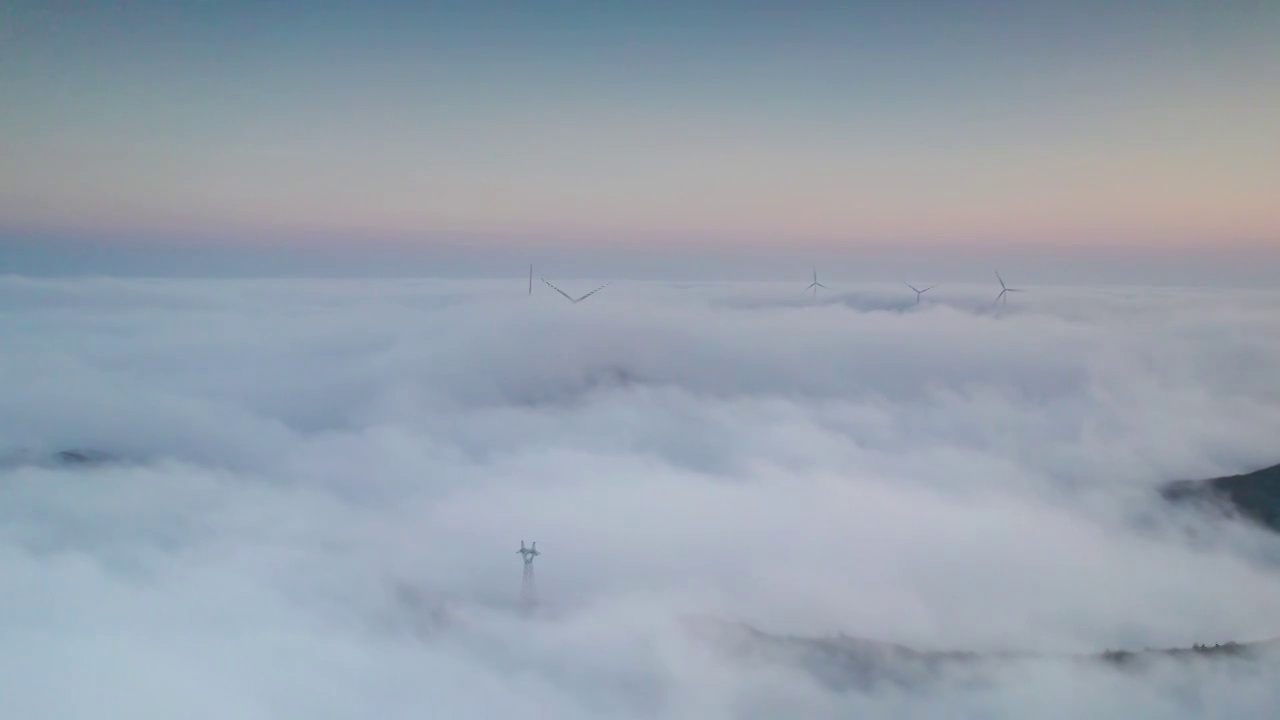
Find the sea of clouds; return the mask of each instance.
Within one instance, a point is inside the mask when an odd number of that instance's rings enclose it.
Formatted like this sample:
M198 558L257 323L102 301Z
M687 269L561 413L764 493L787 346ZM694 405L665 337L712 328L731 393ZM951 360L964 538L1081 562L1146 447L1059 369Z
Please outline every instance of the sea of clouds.
M0 458L0 692L0 717L18 719L496 718L1201 717L1274 718L1280 711L1280 658L1157 663L1139 672L1092 663L1028 661L918 686L831 687L797 664L750 662L708 646L683 624L691 616L727 619L777 634L854 636L927 650L1018 651L1048 656L1261 639L1280 636L1280 538L1241 522L1167 506L1154 489L1169 480L1227 475L1280 462L1280 293L1036 287L994 307L992 287L938 287L918 304L906 287L837 284L814 300L797 285L617 283L575 306L541 284L527 297L524 282L37 279L0 276ZM521 615L519 541L538 541L536 614ZM67 448L111 453L115 463L65 465L37 460ZM575 297L598 283L557 282Z

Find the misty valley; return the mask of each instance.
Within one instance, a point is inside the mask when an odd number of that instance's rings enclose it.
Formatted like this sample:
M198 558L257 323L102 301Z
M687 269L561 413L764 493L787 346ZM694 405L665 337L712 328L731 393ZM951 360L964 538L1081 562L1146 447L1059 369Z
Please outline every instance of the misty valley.
M422 707L451 706L467 717L514 717L532 702L560 717L1050 716L1063 706L1081 714L1270 717L1280 682L1280 530L1276 525L1280 399L1266 358L1280 355L1280 296L1172 291L1154 295L1040 286L995 305L990 285L852 285L821 275L818 296L804 283L616 283L578 303L523 277L516 281L145 281L0 277L0 556L10 589L0 597L0 709L15 717L88 717L90 699L136 716L417 717ZM572 300L600 283L558 281Z

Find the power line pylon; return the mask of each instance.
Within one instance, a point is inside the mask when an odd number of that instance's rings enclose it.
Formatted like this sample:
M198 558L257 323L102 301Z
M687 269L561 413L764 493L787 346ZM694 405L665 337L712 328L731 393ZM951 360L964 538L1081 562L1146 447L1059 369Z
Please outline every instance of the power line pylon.
M534 558L541 554L536 548L536 540L532 543L531 547L526 548L522 539L520 549L516 551L523 556L523 568L521 601L522 609L527 612L532 610L537 603L533 565Z

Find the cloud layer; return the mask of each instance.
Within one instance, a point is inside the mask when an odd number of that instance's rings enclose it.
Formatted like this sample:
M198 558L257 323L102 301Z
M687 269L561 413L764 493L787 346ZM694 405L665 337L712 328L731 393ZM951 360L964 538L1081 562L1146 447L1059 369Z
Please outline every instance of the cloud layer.
M617 284L575 306L543 287L527 298L521 283L45 280L0 277L0 455L88 448L112 453L120 462L66 467L20 462L0 469L0 649L0 712L7 717L597 717L847 717L860 712L917 717L1205 716L1272 717L1280 701L1280 661L1172 664L1139 674L1055 661L1017 664L919 690L834 691L798 667L735 663L687 636L678 619L693 613L741 621L776 633L845 634L928 649L1070 653L1262 639L1280 634L1280 539L1248 526L1165 506L1152 488L1164 481L1240 472L1280 461L1280 294L1038 288L993 308L990 287L940 287L915 306L914 292L889 286L839 286L816 302L791 285ZM520 539L538 540L539 615L518 615Z

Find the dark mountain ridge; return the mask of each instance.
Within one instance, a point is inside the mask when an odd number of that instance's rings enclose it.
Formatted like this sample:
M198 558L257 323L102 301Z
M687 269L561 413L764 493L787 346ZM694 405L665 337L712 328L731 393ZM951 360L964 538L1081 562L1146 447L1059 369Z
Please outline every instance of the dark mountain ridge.
M1274 465L1254 472L1205 480L1185 480L1168 483L1160 488L1160 492L1166 499L1176 502L1195 502L1228 514L1242 517L1280 533L1280 465Z
M745 624L704 617L684 619L685 630L713 649L738 662L788 665L800 668L823 684L835 690L866 690L879 685L913 688L949 677L971 677L1013 663L1040 661L1061 661L1098 664L1139 672L1158 661L1256 660L1280 654L1280 638L1248 643L1231 642L1182 648L1115 650L1075 655L1020 652L923 651L896 644L841 635L830 637L803 637L767 633Z
M23 466L60 467L95 466L119 461L117 457L107 452L90 449L69 449L50 452L36 452L24 449L0 455L0 469L14 468Z

